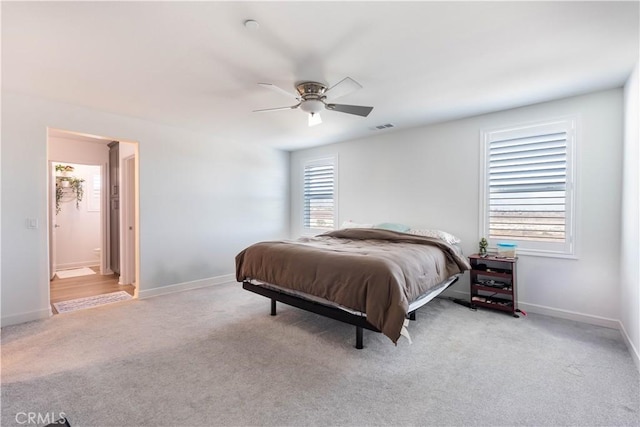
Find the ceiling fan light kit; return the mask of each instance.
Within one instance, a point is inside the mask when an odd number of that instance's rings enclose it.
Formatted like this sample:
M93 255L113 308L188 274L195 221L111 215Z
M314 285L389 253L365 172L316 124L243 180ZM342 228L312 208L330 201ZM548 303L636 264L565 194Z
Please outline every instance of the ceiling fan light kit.
M320 114L314 113L310 113L308 117L308 125L309 127L317 125L322 123L322 118L321 120Z
M301 108L300 109L309 114L309 126L313 126L322 122L320 116L320 112L325 109L338 112L367 117L374 107L359 106L328 103L326 100L328 96L334 99L348 94L363 87L350 77L347 77L327 90L327 85L318 82L304 81L296 84L295 87L298 95L293 94L270 83L259 83L259 85L298 100L299 104L288 107L282 107L258 110L254 110L254 112L267 112Z
M321 112L325 105L322 101L313 99L308 99L310 100L306 100L301 103L300 108L304 111L311 114L316 114Z

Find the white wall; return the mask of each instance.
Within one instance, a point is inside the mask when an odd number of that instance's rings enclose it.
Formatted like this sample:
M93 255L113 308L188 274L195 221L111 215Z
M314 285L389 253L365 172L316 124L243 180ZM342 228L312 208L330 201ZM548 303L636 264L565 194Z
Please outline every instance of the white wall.
M465 253L476 252L479 238L479 183L480 130L572 114L580 116L581 126L577 148L578 152L578 260L527 256L521 256L519 263L519 302L522 309L616 327L619 316L619 272L622 126L622 89L617 89L409 130L374 134L369 138L293 152L291 156L291 214L293 235L302 233L302 165L305 158L334 154L338 154L338 223L350 219L357 222L373 223L385 221L399 222L415 227L430 227L450 231L462 239ZM468 293L468 281L466 277L455 285L454 291Z
M624 88L624 141L622 207L622 216L620 270L621 271L620 316L623 332L633 354L636 364L640 370L640 173L640 121L639 96L640 90L639 83L639 64L635 68Z
M99 254L93 250L101 247L101 221L100 210L96 211L88 209L92 181L94 175L101 175L101 165L86 165L69 162L62 162L62 164L74 166L73 178L83 179L84 198L76 205L76 198L63 196L60 203L60 210L54 217L55 224L59 227L55 228L56 237L56 270L89 266L100 266Z
M2 91L1 167L2 199L2 288L1 292L3 325L49 316L48 243L46 224L47 164L47 127L103 136L118 140L139 142L140 200L140 293L147 296L182 288L174 285L202 284L229 279L234 272L234 256L245 247L255 241L289 236L288 153L268 148L259 143L249 144L220 139L213 135L204 135L137 119ZM40 225L37 229L26 228L26 219L36 219Z

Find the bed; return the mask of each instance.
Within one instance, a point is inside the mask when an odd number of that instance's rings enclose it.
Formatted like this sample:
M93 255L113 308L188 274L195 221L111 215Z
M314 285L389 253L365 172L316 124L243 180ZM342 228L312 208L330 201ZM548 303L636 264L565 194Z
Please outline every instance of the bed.
M403 334L410 339L407 328L407 318L415 320L415 311L453 284L465 270L471 268L458 247L438 238L411 234L382 229L350 228L298 239L255 243L236 255L236 279L243 284L243 288L271 299L271 314L275 315L277 301L348 323L356 326L356 348L363 348L363 329L381 332L395 344Z

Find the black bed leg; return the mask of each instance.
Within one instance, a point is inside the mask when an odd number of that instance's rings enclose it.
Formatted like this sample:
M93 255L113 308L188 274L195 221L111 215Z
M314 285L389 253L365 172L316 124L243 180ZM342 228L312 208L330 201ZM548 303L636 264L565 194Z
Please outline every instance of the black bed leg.
M416 312L414 311L410 313L409 314L409 320L414 321L416 320Z
M356 326L356 349L363 349L363 328L359 326Z
M271 301L271 316L275 316L276 314L276 300L272 298Z

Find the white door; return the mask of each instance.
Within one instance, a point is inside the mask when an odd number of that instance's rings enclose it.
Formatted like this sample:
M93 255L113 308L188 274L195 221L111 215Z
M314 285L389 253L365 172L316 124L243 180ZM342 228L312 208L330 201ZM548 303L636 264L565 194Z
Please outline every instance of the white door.
M56 222L56 175L54 162L49 162L50 185L49 210L49 237L50 279L53 279L56 273L56 230L59 226Z
M126 183L128 191L127 198L127 203L128 207L127 212L126 225L127 241L128 273L131 279L130 283L135 284L135 232L135 157L131 157L126 160L127 179Z
M121 257L122 261L121 270L121 284L135 284L135 205L135 156L131 156L123 160L121 190L122 188L121 198L122 228L123 232L122 236Z

